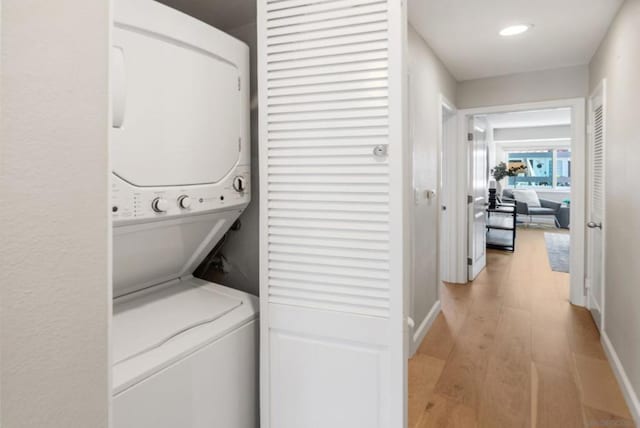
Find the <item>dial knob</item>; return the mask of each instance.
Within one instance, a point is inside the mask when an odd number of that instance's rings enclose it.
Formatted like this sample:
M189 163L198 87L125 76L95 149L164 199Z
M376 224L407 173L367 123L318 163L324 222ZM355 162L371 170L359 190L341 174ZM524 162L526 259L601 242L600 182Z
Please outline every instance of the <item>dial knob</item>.
M236 176L233 181L233 187L235 191L240 192L244 192L246 189L246 185L245 178L242 176Z
M169 207L168 201L165 199L161 198L157 197L159 198L155 198L152 202L152 209L156 212L160 213L162 212L166 212Z
M192 199L187 195L183 195L178 198L178 203L181 208L186 209L190 208L192 203Z

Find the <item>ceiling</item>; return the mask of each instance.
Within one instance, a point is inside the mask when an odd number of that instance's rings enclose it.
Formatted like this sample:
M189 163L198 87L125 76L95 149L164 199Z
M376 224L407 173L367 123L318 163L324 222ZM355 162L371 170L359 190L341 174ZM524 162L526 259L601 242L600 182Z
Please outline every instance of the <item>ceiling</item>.
M256 17L256 0L157 0L160 2L183 12L209 24L223 31L228 31L246 24L255 23Z
M510 128L533 127L550 126L567 125L571 124L571 108L559 108L557 109L552 109L503 113L499 113L487 115L487 119L493 128Z
M585 64L591 59L623 0L409 0L409 21L436 53L458 81ZM497 33L506 26L520 24L534 24L532 29L522 35L503 37Z

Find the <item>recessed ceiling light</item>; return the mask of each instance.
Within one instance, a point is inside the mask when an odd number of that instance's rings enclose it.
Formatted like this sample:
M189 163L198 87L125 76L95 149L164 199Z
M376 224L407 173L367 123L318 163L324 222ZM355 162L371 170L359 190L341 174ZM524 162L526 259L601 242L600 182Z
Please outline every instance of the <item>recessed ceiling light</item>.
M519 24L515 25L509 26L501 30L499 34L502 36L512 36L516 35L521 34L529 30L532 26L533 25Z

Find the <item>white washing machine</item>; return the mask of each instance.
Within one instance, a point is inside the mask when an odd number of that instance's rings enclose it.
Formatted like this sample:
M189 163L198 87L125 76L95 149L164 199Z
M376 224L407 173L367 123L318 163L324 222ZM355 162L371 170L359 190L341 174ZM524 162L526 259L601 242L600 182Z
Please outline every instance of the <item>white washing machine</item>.
M111 80L113 115L111 146L112 162L113 268L114 310L112 328L113 427L118 428L254 428L257 424L257 401L258 303L254 296L195 278L191 274L228 230L250 201L249 112L249 54L247 46L222 32L152 0L119 0L115 1Z

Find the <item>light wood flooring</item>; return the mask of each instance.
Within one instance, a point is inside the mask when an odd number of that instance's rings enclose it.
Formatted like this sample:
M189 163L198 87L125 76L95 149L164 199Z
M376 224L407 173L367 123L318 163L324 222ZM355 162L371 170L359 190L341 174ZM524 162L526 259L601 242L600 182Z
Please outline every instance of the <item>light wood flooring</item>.
M551 271L548 262L543 229L518 229L516 254L490 250L486 268L473 283L466 285L444 285L441 290L442 309L416 354L409 362L409 428L449 427L488 427L492 428L543 427L634 427L631 417L601 345L599 335L588 311L571 305L568 301L570 275Z

